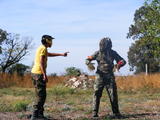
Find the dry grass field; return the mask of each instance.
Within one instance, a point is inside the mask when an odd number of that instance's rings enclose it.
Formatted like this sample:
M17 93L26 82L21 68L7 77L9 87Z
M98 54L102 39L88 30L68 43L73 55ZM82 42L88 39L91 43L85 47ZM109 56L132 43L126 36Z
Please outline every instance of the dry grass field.
M19 76L16 74L12 75L6 74L1 74L0 72L0 86L1 88L14 87L12 86L17 87L29 88L33 87L32 83L31 76L32 75L28 74L22 77L23 76ZM47 85L47 87L51 87L60 83L63 84L61 83L65 83L63 82L69 78L70 77L65 76L55 77L54 76L52 77L50 76L48 77L49 81Z
M160 74L155 74L151 75L144 75L126 76L116 77L116 80L118 88L119 102L121 112L124 117L123 120L160 120ZM45 106L45 115L49 117L53 120L91 120L92 104L92 99L93 89L84 90L78 89L73 89L68 87L64 87L64 82L70 77L62 76L60 77L49 77L47 92L47 100ZM34 97L34 90L32 84L30 74L23 77L18 77L16 74L12 76L5 74L0 74L0 116L0 120L27 120L30 116L32 110L32 106ZM113 119L109 100L105 90L101 99L100 112L100 116L99 120L109 120ZM94 78L94 76L91 77Z
M138 89L149 88L160 88L160 74L143 75L142 73L142 75L124 76L120 76L116 77L116 80L118 88L121 90L133 91ZM12 87L23 87L28 88L33 87L30 74L28 74L22 77L18 76L16 75L18 74L11 75L5 74L1 74L0 72L0 86L1 88ZM66 83L65 82L71 77L67 76L49 76L49 83L48 81L47 87L53 87L54 85ZM91 76L92 79L94 79L94 76Z

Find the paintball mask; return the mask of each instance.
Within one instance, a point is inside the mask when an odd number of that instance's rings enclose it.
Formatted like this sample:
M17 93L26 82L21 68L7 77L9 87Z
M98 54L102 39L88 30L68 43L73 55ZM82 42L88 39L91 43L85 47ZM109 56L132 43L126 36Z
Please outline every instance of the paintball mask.
M100 51L110 50L112 47L112 42L110 38L108 37L104 37L106 38L101 39L99 46L100 46Z

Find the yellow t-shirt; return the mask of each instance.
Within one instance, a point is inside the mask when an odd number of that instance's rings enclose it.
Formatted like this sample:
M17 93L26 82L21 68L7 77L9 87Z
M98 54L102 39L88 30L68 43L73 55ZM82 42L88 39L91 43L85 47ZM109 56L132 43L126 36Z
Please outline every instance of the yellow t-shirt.
M33 67L31 71L32 73L37 74L42 74L41 68L40 65L40 60L41 56L45 56L45 61L44 62L45 66L45 70L46 72L47 64L47 49L44 45L40 45L36 52L36 54Z

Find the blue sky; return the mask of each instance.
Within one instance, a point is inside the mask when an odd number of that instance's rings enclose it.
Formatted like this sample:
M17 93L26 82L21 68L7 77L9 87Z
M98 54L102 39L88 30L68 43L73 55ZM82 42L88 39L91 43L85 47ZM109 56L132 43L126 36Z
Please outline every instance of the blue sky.
M129 47L133 41L130 39L126 39L127 34L130 26L133 22L134 13L136 9L143 5L144 0L0 0L0 28L10 33L17 33L23 36L29 36L33 38L34 47L31 51L29 56L26 56L22 63L31 66L33 62L36 49L41 43L40 42L41 36L44 34L48 34L53 36L56 38L53 42L53 47L48 49L49 52L62 52L69 51L70 53L67 58L62 57L50 58L48 60L48 67L47 69L48 73L56 73L60 74L65 72L65 68L73 66L81 69L86 72L89 72L85 64L85 58L89 55L93 54L98 48L99 43L100 39L107 36L111 38L113 43L113 49L117 51L121 56L127 60L127 54ZM128 65L124 66L118 74L126 75L130 74Z

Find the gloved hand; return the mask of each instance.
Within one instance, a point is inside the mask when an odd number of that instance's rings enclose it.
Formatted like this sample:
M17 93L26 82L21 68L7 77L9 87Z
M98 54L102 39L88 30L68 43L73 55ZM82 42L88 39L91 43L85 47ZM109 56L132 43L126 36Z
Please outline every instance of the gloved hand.
M126 63L122 60L120 61L116 64L114 65L113 72L119 71L119 69Z
M86 60L86 64L88 68L89 71L91 71L95 70L94 63L91 63L91 61L87 59Z

